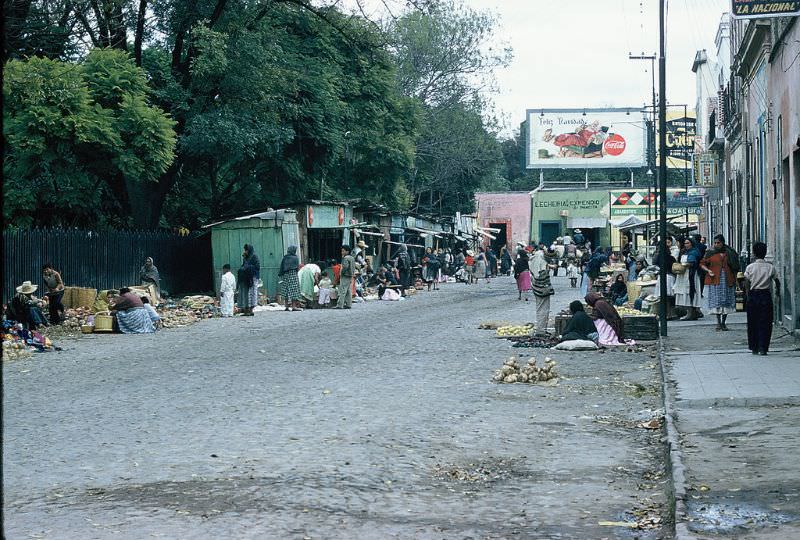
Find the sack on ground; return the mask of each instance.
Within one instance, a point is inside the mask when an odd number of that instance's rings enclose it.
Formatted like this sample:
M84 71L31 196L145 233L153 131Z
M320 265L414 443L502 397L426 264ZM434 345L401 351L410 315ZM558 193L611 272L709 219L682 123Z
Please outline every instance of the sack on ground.
M576 351L587 350L595 350L599 348L596 343L592 341L588 340L568 340L570 341L565 341L558 344L551 348L558 350Z

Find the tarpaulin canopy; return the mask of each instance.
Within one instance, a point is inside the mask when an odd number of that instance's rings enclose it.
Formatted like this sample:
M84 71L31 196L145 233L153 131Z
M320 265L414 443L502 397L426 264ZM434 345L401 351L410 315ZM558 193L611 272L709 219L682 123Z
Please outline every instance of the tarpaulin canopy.
M567 221L567 227L571 229L578 228L584 229L605 228L608 223L608 219L601 217L570 217Z

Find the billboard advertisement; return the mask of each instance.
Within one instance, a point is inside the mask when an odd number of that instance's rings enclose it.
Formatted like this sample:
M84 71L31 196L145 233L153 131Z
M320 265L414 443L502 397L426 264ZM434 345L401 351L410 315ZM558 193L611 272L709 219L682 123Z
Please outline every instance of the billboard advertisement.
M646 161L646 126L642 109L531 109L527 110L526 168L533 169L558 168L608 168L612 167L631 168L644 166Z
M800 0L791 1L757 0L732 0L732 12L735 18L752 19L771 17L788 17L800 15Z
M667 167L678 169L691 168L692 155L694 151L696 132L696 116L695 111L688 111L685 116L683 111L667 110L666 127Z

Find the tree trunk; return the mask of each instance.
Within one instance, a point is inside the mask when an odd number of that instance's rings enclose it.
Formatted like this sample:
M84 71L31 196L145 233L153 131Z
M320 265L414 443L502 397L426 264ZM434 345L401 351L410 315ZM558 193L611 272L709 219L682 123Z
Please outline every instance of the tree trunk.
M144 28L146 13L147 0L140 0L137 18L134 40L134 52L135 62L138 67L141 67L142 57L142 49Z

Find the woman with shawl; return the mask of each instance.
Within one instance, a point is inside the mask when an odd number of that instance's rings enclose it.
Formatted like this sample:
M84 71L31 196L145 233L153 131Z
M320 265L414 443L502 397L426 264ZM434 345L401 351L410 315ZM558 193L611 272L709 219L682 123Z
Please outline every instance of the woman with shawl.
M401 295L405 296L405 290L412 286L412 266L411 261L406 244L400 244L396 257L397 260L395 265L398 270L400 279L400 283L402 287Z
M609 290L611 302L616 306L623 306L628 300L628 296L627 285L623 274L618 274L614 282L611 286Z
M598 341L600 345L620 345L624 344L624 335L623 322L616 309L598 293L592 292L585 296L586 303L593 308L592 313L592 317L599 336Z
M517 299L521 301L523 292L527 293L532 287L531 280L531 275L529 265L529 260L527 252L523 249L519 249L517 253L517 258L514 265L514 275L517 285L519 294ZM527 294L524 301L528 301Z
M674 286L675 298L676 306L682 307L687 310L687 314L679 320L697 320L700 306L701 292L699 272L700 253L696 246L695 241L688 237L684 241L683 250L680 256L680 262L684 267L684 271L676 275Z
M599 337L597 329L594 323L584 310L583 305L578 299L570 303L569 308L572 316L565 327L560 341L585 340L597 341Z
M530 263L530 268L532 279L532 289L536 303L536 328L537 332L543 334L547 333L549 319L550 305L550 297L555 293L551 283L546 259L544 250L539 249L534 253Z
M601 268L608 260L608 258L601 248L598 247L591 256L587 262L584 269L586 279L586 291L587 293L591 291L595 280L599 277Z
M506 246L502 246L500 254L500 275L508 275L513 265L513 262L510 255L508 248Z
M702 270L706 273L704 282L708 289L708 306L716 316L717 322L716 331L727 331L726 321L728 312L735 311L736 302L735 295L735 279L740 267L738 256L735 251L725 244L724 235L719 234L714 237L713 247L707 250L699 265Z
M141 298L135 294L128 288L121 288L118 295L111 306L112 313L115 317L119 331L126 334L132 334L151 333L155 332L155 328L149 314L145 308Z
M321 278L321 269L319 265L310 263L303 266L297 273L301 296L307 307L313 306L316 297L315 290Z
M144 264L140 270L140 280L141 284L146 286L153 285L155 286L157 297L154 299L156 303L160 302L161 293L160 288L160 277L158 269L154 264L154 261L152 257L146 257Z
M666 251L663 256L660 251L660 244L657 249L652 263L660 268L663 265L666 269L667 295L667 319L671 321L674 317L675 296L674 287L676 277L672 268L677 261L673 253L672 237L666 238ZM654 295L659 298L661 293L660 286L661 275L659 271L655 288ZM680 252L676 255L680 256Z
M286 311L303 311L299 304L301 296L300 286L298 277L299 259L297 255L297 246L288 246L286 255L283 257L278 274L281 288L281 293L284 299Z
M260 261L258 257L254 252L254 246L245 243L243 250L242 259L242 265L237 274L237 281L239 288L238 303L243 316L254 316L253 309L258 304L258 284L260 280Z
M433 285L433 290L437 290L437 284L439 280L439 272L440 266L439 259L432 249L433 248L426 248L426 251L422 261L424 266L423 276L425 281L428 286L429 291Z

